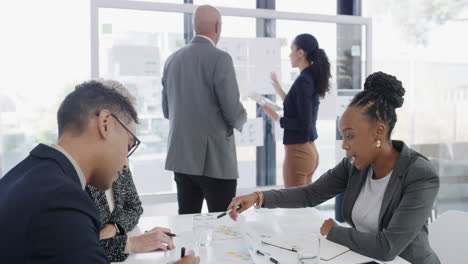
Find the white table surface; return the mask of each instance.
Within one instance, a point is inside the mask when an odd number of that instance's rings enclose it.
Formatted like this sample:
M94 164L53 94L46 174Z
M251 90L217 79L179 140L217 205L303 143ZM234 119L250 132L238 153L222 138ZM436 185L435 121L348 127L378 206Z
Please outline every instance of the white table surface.
M131 254L124 263L141 264L169 263L180 258L180 248L184 246L187 250L194 250L196 255L200 256L201 264L216 263L237 263L254 264L253 260L249 257L248 245L237 230L239 230L239 222L233 221L227 216L217 220L212 244L208 247L199 247L194 245L192 231L192 215L179 215L173 216L144 217L140 219L138 226L128 234L131 236L141 234L145 231L157 226L170 228L177 235L174 239L176 249L167 252L159 251L144 253ZM311 232L317 233L323 221L316 218L322 216L315 208L305 208L303 209L264 209L256 210L250 209L242 214L251 220L257 218L261 221L269 221L270 217L279 216L296 217L299 219L309 219L309 221L300 221L305 222L303 226L294 223L285 228L292 229L304 228L304 233ZM321 260L321 264L357 264L373 260L364 256L352 251L349 251L328 261ZM399 257L393 261L384 263L399 264L410 263ZM228 234L221 232L221 228L229 229ZM313 221L315 223L310 223L310 219L318 219ZM271 263L265 257L265 263ZM292 254L291 258L296 259Z

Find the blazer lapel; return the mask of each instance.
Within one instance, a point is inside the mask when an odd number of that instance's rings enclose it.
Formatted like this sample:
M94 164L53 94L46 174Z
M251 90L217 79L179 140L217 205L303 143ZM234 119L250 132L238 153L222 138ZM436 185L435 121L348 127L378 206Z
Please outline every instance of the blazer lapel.
M361 191L362 187L365 182L370 166L362 170L356 170L350 178L348 184L348 188L344 195L343 202L343 218L350 224L354 227L354 224L352 220L352 211L356 201Z
M402 178L412 159L411 158L408 149L403 142L399 141L392 141L394 146L400 153L398 160L394 168L386 189L384 195L379 216L379 227L381 226L383 218L388 209L391 202L395 196L395 192L401 187Z

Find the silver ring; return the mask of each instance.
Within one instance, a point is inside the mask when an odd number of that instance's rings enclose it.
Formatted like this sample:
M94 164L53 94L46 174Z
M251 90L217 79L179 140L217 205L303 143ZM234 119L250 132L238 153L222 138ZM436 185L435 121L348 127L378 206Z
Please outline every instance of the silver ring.
M161 243L166 247L168 247L168 244L164 242Z

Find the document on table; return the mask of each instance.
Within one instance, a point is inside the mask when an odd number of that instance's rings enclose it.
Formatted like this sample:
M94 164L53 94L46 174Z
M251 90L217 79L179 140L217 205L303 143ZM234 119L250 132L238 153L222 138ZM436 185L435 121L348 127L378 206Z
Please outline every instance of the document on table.
M276 216L272 217L267 215L263 216L259 211L257 219L251 219L241 216L240 223L242 235L245 241L249 244L253 260L258 264L265 263L265 257L256 255L256 250L259 250L267 256L269 255L275 257L281 264L296 263L297 250L307 246L309 240L306 234L317 235L313 230L319 230L319 224L323 221L315 216L306 216L294 215ZM350 250L351 249L328 240L324 237L320 238L320 258L327 261L332 259ZM261 216L268 218L263 220L258 218Z
M301 234L282 234L280 235L276 235L270 238L263 239L262 242L284 248L288 248L294 250L299 250L303 247L307 245L307 235ZM320 239L320 258L327 261L332 259L350 250L350 249L344 246L328 240L323 235Z

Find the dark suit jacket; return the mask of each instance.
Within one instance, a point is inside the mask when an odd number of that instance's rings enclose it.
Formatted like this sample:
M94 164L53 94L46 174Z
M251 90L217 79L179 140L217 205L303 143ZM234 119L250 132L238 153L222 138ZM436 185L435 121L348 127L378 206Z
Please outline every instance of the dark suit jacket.
M430 246L428 239L428 230L427 221L429 217L439 189L439 177L428 159L420 154L410 149L402 141L393 141L393 146L401 153L386 188L379 216L379 233L360 232L355 229L338 226L333 227L328 235L327 239L346 246L359 253L380 260L387 261L399 256L414 264L439 264L440 262L437 256ZM339 194L344 192L344 200L342 209L344 218L350 225L354 227L351 215L353 208L368 174L369 167L359 170L352 166L348 158L344 158L336 167L328 171L312 184L294 188L265 192L265 207L302 207L315 206Z
M69 263L73 264L94 263L109 263L103 250L99 243L99 222L97 210L91 197L83 190L76 171L72 164L62 153L46 145L40 144L31 151L30 155L6 174L0 181L0 263L16 264L23 263Z
M283 144L295 144L304 143L310 141L315 141L318 137L316 126L318 111L320 102L319 99L319 94L314 84L314 79L309 66L301 72L299 76L295 81L286 96L283 103L284 111L284 116L280 120L281 127L284 128Z
M87 186L88 191L93 198L98 209L101 229L106 224L117 224L121 233L118 235L112 238L100 241L101 246L104 248L107 256L111 262L117 262L124 261L129 255L123 253L126 245L127 237L126 233L134 228L138 223L140 217L143 212L143 209L134 184L130 170L124 170L113 184L112 188L114 193L115 207L114 211L111 214L106 197L105 192L101 191L90 185Z

